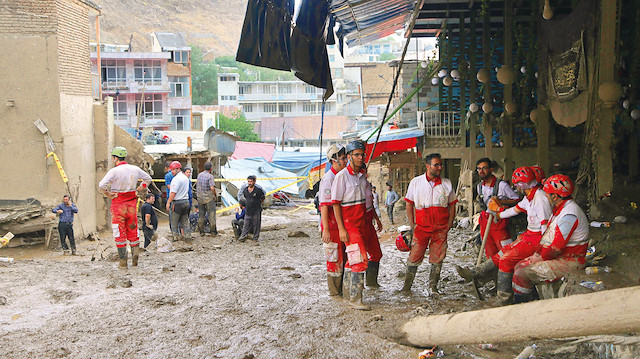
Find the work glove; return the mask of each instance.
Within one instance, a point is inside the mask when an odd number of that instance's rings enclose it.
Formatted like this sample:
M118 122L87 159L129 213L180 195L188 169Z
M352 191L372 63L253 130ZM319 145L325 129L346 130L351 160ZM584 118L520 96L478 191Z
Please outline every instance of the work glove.
M500 204L497 199L492 198L489 202L487 207L489 211L497 212L501 212L502 210L502 208Z

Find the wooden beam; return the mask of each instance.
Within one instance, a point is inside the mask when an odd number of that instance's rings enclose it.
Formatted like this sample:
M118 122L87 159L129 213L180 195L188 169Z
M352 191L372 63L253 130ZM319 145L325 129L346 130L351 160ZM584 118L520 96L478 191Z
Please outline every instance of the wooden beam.
M483 66L487 71L491 72L490 43L489 14L485 13L483 16L483 29L482 40ZM482 126L485 139L485 151L484 149L485 156L491 159L493 146L491 141L492 137L492 127L490 118L490 114L483 113L483 121ZM484 102L491 102L491 80L484 85Z
M546 49L542 46L538 46L538 67L540 75L537 80L537 84L538 104L537 109L538 115L535 123L537 135L537 149L536 147L537 164L542 168L545 173L550 174L550 162L549 158L550 146L550 140L549 131L550 127L549 116L549 109L546 105L546 97L543 76L547 72L542 68L547 65L541 60L546 58ZM538 0L538 9L542 9L542 4L544 0ZM536 14L541 17L535 9L532 9L532 16ZM542 38L540 36L541 31L538 27L538 38Z
M465 123L467 111L466 92L466 84L468 80L467 78L460 78L459 82L460 88L460 101L459 105L460 111L460 133L461 147L466 147L467 138L466 134L467 134ZM462 67L465 63L466 43L467 45L464 28L464 23L462 20L460 24L458 51L459 58L457 67L462 76L463 71ZM460 14L461 21L464 15Z

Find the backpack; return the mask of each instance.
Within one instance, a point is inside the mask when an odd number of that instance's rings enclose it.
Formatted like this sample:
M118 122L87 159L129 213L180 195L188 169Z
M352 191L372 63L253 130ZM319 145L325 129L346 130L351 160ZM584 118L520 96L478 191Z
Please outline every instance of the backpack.
M477 185L478 200L483 211L487 211L487 206L481 189L482 187L482 181L480 181ZM499 190L499 186L502 181L501 179L497 178L493 188L492 197L497 196Z

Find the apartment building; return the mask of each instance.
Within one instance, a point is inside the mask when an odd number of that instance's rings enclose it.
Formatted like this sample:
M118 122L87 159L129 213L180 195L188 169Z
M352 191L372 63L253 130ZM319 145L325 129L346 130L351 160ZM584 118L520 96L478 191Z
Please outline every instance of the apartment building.
M190 49L180 34L153 33L153 52L128 52L117 46L101 46L100 59L101 65L98 71L98 51L91 51L92 73L99 74L102 97L110 96L114 98L114 122L124 129L150 127L161 130L188 130L192 129L191 106L191 80ZM113 52L105 51L113 48Z

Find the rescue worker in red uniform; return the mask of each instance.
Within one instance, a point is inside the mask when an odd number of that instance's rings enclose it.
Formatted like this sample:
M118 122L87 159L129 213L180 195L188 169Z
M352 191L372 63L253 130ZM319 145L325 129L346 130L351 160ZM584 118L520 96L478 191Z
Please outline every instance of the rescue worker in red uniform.
M555 281L572 271L583 269L585 265L585 259L589 238L589 222L584 212L571 197L574 190L573 182L565 175L553 175L546 179L543 186L543 190L553 209L547 228L540 241L540 247L536 253L520 262L516 265L513 280L514 301L517 303L531 301L531 294L534 286L545 282L550 283Z
M138 266L139 250L138 223L137 214L137 191L146 191L152 179L149 174L138 167L124 162L128 151L123 147L115 147L111 153L115 166L104 177L99 183L99 189L103 194L111 199L112 229L119 257L119 268L128 269L126 245L128 240L132 253L132 266ZM143 181L138 187L139 180Z
M431 265L429 279L429 287L432 294L436 294L443 261L446 255L447 246L447 233L452 226L455 215L455 205L457 201L453 187L449 179L440 177L442 169L441 154L433 153L425 157L426 165L426 173L416 177L411 180L405 196L407 217L410 226L413 230L413 242L408 259L404 285L401 291L407 292L411 289L418 267L422 263L427 248L429 248L429 261Z
M379 288L380 286L377 281L379 270L380 261L382 257L382 253L377 233L383 229L381 220L379 218L375 210L373 192L371 183L368 180L365 188L366 196L365 204L366 206L365 221L365 244L368 255L368 264L366 272L366 286L369 288ZM377 226L377 231L374 225L374 220Z
M510 206L515 204L519 201L519 197L508 184L508 183L496 178L493 174L493 167L492 161L488 158L482 158L476 162L477 172L481 180L477 187L478 198L482 211L479 217L481 238L484 238L485 230L487 226L490 214L487 210L488 203L494 196L501 205ZM456 266L458 273L464 278L471 276L475 278L486 277L494 272L498 268L500 258L498 254L503 247L512 243L512 239L508 227L508 219L497 220L494 219L490 227L485 247L485 255L490 259L482 263L477 268L471 269Z
M364 286L365 273L367 269L368 261L366 248L364 240L365 232L366 195L365 190L367 181L364 167L365 157L365 145L359 141L353 141L348 144L346 148L349 164L335 176L331 191L332 202L340 239L346 245L347 257L347 265L351 270L351 276L348 287L349 287L350 303L352 307L362 310L370 310L363 302L362 294ZM344 280L345 284L348 278Z
M321 222L322 240L327 262L327 281L330 296L337 296L342 295L342 283L344 259L344 245L340 240L338 229L334 214L331 196L331 188L336 175L340 171L346 166L346 156L344 147L339 147L332 145L327 152L327 159L331 165L330 169L321 180L319 186L319 203L321 215Z
M523 192L525 196L516 206L506 209L493 199L489 204L489 210L493 212L498 219L510 218L523 212L527 213L527 229L515 242L504 247L498 254L499 258L499 270L497 280L497 305L510 305L513 296L512 285L512 278L515 265L522 260L532 255L538 250L541 237L546 227L552 211L551 207L545 193L536 179L536 175L530 167L520 167L514 171L512 178L513 185Z

